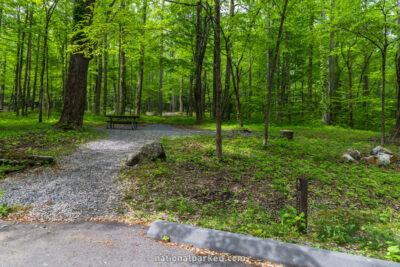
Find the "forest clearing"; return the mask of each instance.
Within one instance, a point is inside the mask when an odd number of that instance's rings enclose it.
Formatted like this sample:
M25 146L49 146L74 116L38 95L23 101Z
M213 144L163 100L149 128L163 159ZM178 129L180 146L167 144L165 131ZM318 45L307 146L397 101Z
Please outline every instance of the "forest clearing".
M360 255L400 263L400 0L275 0L271 1L251 0L14 0L0 2L0 221L74 222L79 221L129 220L150 223L158 219ZM143 148L155 141L163 156L148 156Z

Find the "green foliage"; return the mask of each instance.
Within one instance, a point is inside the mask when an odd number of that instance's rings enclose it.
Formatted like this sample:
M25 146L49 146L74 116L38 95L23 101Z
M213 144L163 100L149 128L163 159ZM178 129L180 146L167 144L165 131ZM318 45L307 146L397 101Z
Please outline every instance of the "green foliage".
M395 247L400 243L400 220L398 207L400 191L399 182L398 165L383 167L372 166L367 163L342 163L339 158L345 149L352 147L367 155L379 136L376 132L349 130L336 127L308 128L298 126L289 128L295 131L295 141L288 141L278 138L280 128L276 127L271 128L272 137L268 147L262 148L260 134L246 136L224 135L224 158L218 161L215 157L213 136L199 136L162 140L167 154L167 162L147 162L134 169L127 171L124 175L131 185L127 192L130 197L126 201L132 208L136 218L159 218L267 238L277 238L284 241L304 243L335 250L352 251L363 255L398 261L395 257ZM298 232L298 224L304 224L303 214L297 215L295 208L295 181L298 176L309 180L309 203L308 232L303 235ZM399 148L394 145L387 147L399 155ZM250 127L254 130L261 129L262 125Z

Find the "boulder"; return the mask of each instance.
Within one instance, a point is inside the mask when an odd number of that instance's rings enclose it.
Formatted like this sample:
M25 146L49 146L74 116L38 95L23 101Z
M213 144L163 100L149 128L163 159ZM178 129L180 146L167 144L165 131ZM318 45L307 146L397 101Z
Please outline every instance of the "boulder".
M367 157L366 159L369 163L374 164L380 166L386 166L396 162L397 160L395 156L385 153L379 153L376 155L372 155Z
M393 155L393 153L389 150L383 147L379 146L376 147L372 149L370 154L373 155L378 155L379 153L390 154L388 155Z
M346 154L350 155L353 159L358 160L362 159L361 158L361 153L357 150L352 149L348 149L343 153Z
M127 166L134 166L139 163L146 159L149 160L153 160L153 161L157 159L166 160L166 155L163 147L161 143L156 141L144 145L140 150L135 152L128 155L126 163Z
M349 154L345 153L341 156L341 160L347 162L351 162L356 160Z

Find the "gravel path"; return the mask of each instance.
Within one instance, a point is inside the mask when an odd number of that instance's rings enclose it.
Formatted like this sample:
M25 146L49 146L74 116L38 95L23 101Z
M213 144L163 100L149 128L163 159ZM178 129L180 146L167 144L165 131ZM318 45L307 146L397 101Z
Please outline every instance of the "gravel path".
M30 208L27 214L28 220L43 221L75 221L93 219L112 219L119 215L117 211L123 194L116 184L117 175L122 166L121 162L127 155L147 142L165 137L184 136L205 133L201 131L192 131L177 129L167 125L151 125L144 127L140 127L137 131L125 130L107 130L108 138L90 142L82 146L76 151L58 161L56 165L50 168L38 168L10 175L4 180L0 182L0 191L4 191L4 198L0 200L10 204L19 204Z

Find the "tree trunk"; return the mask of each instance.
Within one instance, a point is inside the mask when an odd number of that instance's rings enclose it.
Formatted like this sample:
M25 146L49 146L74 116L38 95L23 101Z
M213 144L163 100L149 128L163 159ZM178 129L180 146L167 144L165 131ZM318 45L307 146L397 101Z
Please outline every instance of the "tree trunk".
M5 85L6 69L6 58L5 56L3 64L2 77L1 85L0 90L0 110L2 110L6 107L4 107L5 89Z
M202 87L202 83L201 78L202 68L205 52L205 48L203 47L207 45L205 27L203 27L202 16L202 1L200 0L197 5L197 11L196 32L195 55L195 76L194 99L194 104L196 116L196 123L199 124L202 122L202 114L201 103L202 93L201 95Z
M126 110L127 96L127 92L126 77L127 73L126 60L126 55L124 49L122 49L121 52L121 77L120 96L120 110L119 114L122 115L124 115Z
M183 82L184 82L183 80L183 76L181 76L180 81L180 87L179 102L180 106L179 111L181 113L183 113Z
M222 126L221 97L222 93L221 74L221 67L220 34L220 0L215 0L215 9L214 32L214 74L216 98L216 158L222 158Z
M48 48L47 46L46 53L46 65L45 63L46 69L46 85L47 103L47 119L49 119L51 115L51 110L52 102L49 90L49 72L48 55Z
M192 115L193 97L193 81L194 79L192 74L189 79L189 84L188 101L187 114L188 116L192 116L193 114Z
M108 65L108 54L107 50L108 46L107 41L107 34L105 34L104 37L104 73L103 92L103 115L106 115L107 111L107 104L108 90L107 86L108 80L108 69L107 71Z
M276 43L274 54L274 56L269 77L270 78L270 82L268 86L268 92L266 108L265 115L265 122L264 131L263 146L266 146L268 141L269 119L271 102L273 85L273 78L275 73L277 60L278 57L281 40L283 29L284 22L285 20L288 3L289 0L285 0L284 6L282 11L280 24L278 32L278 37Z
M49 22L46 22L44 33L43 47L42 56L42 62L40 80L39 100L39 123L41 123L43 119L43 110L44 90L44 78L45 74L46 56L47 46L48 30Z
M83 118L85 109L85 105L87 81L87 77L89 62L91 58L84 55L83 50L86 48L87 44L85 35L81 33L80 35L75 35L72 39L72 45L81 44L81 49L71 54L69 67L65 102L62 114L60 119L57 125L64 125L68 127L79 127L83 125ZM74 4L74 14L78 13L88 15L89 19L81 17L75 17L74 25L83 23L83 26L87 26L91 24L92 20L93 8L95 0L86 0L81 2L76 1Z
M313 100L312 96L313 86L313 47L312 40L311 40L309 45L309 49L308 68L308 102L310 109L312 106ZM314 15L312 14L310 19L310 23L309 30L312 31L314 22Z
M140 47L139 69L138 86L137 104L135 113L137 114L135 115L140 115L141 103L142 97L143 83L144 65L144 61L145 49L144 44L141 44ZM142 22L143 27L144 27L146 23L147 13L147 1L144 1L143 5L143 9ZM144 32L142 32L142 35L144 35Z
M31 111L33 111L36 105L36 100L37 82L37 78L39 67L39 63L40 45L40 35L38 35L37 43L36 48L37 46L35 65L36 63L35 68L34 81L33 88L31 104Z
M97 64L98 62L97 71L95 86L95 114L98 115L100 114L100 105L102 82L102 72L103 74L102 65L102 57L100 54L97 58Z
M382 106L381 125L381 145L383 146L385 142L385 98L386 78L386 66L387 48L387 44L385 44L382 51Z
M22 109L22 114L26 116L27 116L27 114L30 98L30 80L31 74L30 76L31 70L31 49L32 35L31 31L29 31L27 48L26 63L24 81L24 89L23 96L24 94ZM29 28L32 29L33 19L33 11L29 11Z
M330 34L330 45L329 66L329 101L328 99L329 106L328 117L326 122L324 122L328 125L332 125L334 118L333 103L334 89L335 91L334 85L335 87L334 78L335 73L334 69L335 61L334 55L335 37L335 33L332 31ZM334 6L334 0L332 0L331 4L332 8L332 12L333 12ZM333 20L333 18L330 19Z

